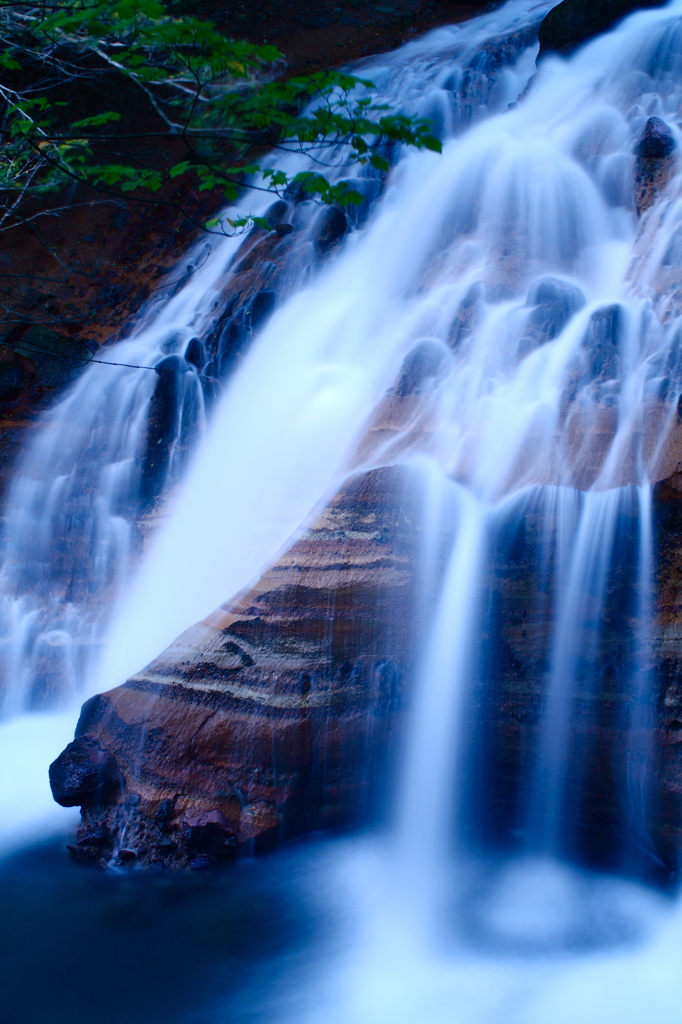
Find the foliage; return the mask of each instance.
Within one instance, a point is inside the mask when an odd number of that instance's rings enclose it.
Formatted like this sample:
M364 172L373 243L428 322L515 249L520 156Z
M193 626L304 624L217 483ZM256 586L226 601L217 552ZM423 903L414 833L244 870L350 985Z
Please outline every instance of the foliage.
M382 151L391 142L441 150L426 121L392 113L368 95L373 83L339 72L324 72L282 80L276 79L282 56L275 48L226 39L209 21L169 14L158 0L83 0L46 3L0 3L0 141L2 156L0 163L0 228L14 226L33 216L30 200L61 191L74 181L113 196L162 197L165 182L182 177L202 191L219 189L228 200L235 200L244 186L281 194L292 185L327 203L359 203L362 197L348 185L332 184L327 175L339 146L346 146L342 160L389 169ZM268 150L307 153L320 169L290 176L281 167L262 167L258 159ZM246 219L225 224L214 218L205 229L220 232L245 225ZM86 106L88 115L73 118L74 106Z

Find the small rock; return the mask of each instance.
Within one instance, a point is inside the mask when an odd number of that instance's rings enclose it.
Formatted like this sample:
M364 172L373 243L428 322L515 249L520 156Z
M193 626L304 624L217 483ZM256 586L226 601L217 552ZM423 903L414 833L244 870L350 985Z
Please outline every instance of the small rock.
M77 864L81 866L93 866L99 863L101 859L101 853L94 848L71 844L67 844L67 849L72 860Z
M660 118L653 116L648 119L639 141L634 150L636 156L646 159L663 159L671 155L676 147L676 142L671 130L665 122Z
M189 863L190 870L205 870L211 867L211 860L206 856L202 855L193 857Z
M167 798L160 801L155 816L156 820L163 823L171 821L175 814L175 798Z
M118 861L122 866L130 865L137 860L137 852L128 848L123 848L118 851Z

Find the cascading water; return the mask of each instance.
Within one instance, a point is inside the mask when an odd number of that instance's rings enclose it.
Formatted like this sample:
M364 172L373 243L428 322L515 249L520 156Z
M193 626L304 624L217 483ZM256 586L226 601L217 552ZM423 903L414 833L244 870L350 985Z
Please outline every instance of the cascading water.
M99 684L119 683L188 626L255 578L351 469L409 461L424 495L424 643L411 694L403 764L397 773L395 826L386 839L346 851L341 881L358 911L357 944L302 1018L358 1024L414 1020L532 1024L550 1019L644 1023L646 997L604 1006L603 989L629 969L646 973L648 958L679 945L679 924L671 923L646 953L602 954L602 981L592 978L593 961L516 969L491 961L491 950L568 955L640 937L662 907L633 883L606 881L565 868L564 861L665 881L671 870L650 831L653 579L650 483L678 469L675 442L682 382L676 277L682 204L672 163L650 209L636 192L634 151L651 117L662 119L674 144L682 94L682 5L635 16L567 61L547 60L534 80L534 31L548 5L514 0L464 27L440 31L364 69L388 99L435 118L446 141L444 153L403 156L363 230L352 233L339 254L275 311L235 373L110 635ZM54 645L69 676L95 635L67 603L79 550L101 551L96 585L102 593L126 572L128 528L120 511L134 491L135 425L152 390L140 371L92 367L47 423L71 424L72 408L93 409L108 381L121 381L108 418L124 422L123 409L136 411L104 458L89 450L96 413L45 485L48 440L17 484L12 507L48 510L33 532L42 555L25 548L26 521L9 529L6 598L15 630L8 645L14 709L30 706L36 685L18 674L29 650L43 678ZM129 347L112 348L112 361L152 364L207 329L236 243L226 242ZM501 746L473 708L480 693L500 696L527 643L533 646L531 714L522 750L510 776L488 770ZM607 704L626 757L611 751L610 846L599 851L579 819L590 795L591 729ZM90 486L96 511L61 578L45 567L55 525ZM362 444L363 429L390 386L416 380L410 415L372 447ZM533 578L532 592L515 622L494 583L501 566L511 579ZM40 567L40 580L22 577L29 559ZM675 1020L662 1003L656 1024ZM489 959L476 959L471 946L484 945ZM442 536L452 537L450 553L441 557ZM565 995L573 977L580 994Z

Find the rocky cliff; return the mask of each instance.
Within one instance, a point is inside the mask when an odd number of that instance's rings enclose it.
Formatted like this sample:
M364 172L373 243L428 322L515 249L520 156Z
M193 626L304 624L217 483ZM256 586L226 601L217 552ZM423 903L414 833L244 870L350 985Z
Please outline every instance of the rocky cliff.
M58 802L82 807L83 823L71 852L81 862L203 867L232 857L239 847L260 848L300 833L356 826L380 806L403 717L424 599L417 595L417 555L422 531L421 507L411 468L395 465L407 450L429 450L432 434L430 395L446 354L443 345L425 340L408 353L394 384L373 413L346 483L306 531L254 587L181 636L147 668L116 689L86 702L74 740L51 767L51 782ZM530 508L521 529L503 532L490 557L483 585L492 612L481 655L482 682L471 696L469 763L474 766L468 819L472 842L512 847L524 844L522 801L537 744L550 626L547 602L539 601L540 516ZM682 607L678 602L682 571L682 418L670 408L665 389L651 395L640 440L654 489L656 623L651 670L658 699L644 726L654 736L652 813L641 829L649 837L645 873L666 882L676 873L682 834L680 809L682 738ZM598 681L576 699L573 745L588 768L574 780L572 857L591 866L629 868L616 861L631 825L623 816L623 789L639 777L623 745L624 711L633 701L623 688L630 651L623 639L622 621L632 617L635 598L627 574L634 552L624 548L609 587L602 640L591 644L590 678ZM329 240L319 231L304 236L275 230L296 217L295 204L282 204L271 232L255 232L245 242L226 287L232 303L209 345L211 359L234 358L233 344L246 336L253 303L284 287L306 246L306 259L328 257L347 225ZM646 233L647 213L666 181L674 157L669 130L651 117L635 150L633 190ZM574 486L587 489L598 474L617 427L613 417L573 419L568 411L569 464L574 464ZM451 347L468 331L471 310L464 304L453 324ZM637 480L634 462L623 459L621 486ZM618 307L597 311L594 316L614 320ZM546 287L547 296L560 305L566 296ZM634 543L634 523L623 535Z

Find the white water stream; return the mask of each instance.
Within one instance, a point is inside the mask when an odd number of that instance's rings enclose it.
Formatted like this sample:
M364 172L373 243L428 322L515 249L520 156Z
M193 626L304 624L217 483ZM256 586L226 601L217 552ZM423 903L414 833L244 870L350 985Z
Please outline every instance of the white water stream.
M596 878L564 865L566 809L572 797L570 721L576 689L597 685L583 665L600 636L608 583L626 552L638 608L625 659L611 667L634 706L623 732L632 740L633 772L625 779L623 869L631 868L634 845L645 860L657 856L647 832L647 758L640 737L650 698L651 531L649 483L668 463L682 385L679 316L682 311L674 280L682 222L680 179L673 174L664 199L639 222L632 202L633 150L650 116L662 117L679 143L682 102L682 2L636 15L568 60L547 59L530 85L536 49L521 33L536 24L549 5L515 0L463 27L441 30L362 69L388 99L439 119L446 140L443 154L404 154L365 228L350 235L337 255L276 310L231 379L174 501L131 587L129 522L125 515L153 373L92 366L40 428L11 496L3 581L8 711L37 706L51 677L64 702L124 681L188 626L254 580L358 461L355 452L370 418L412 351L424 372L418 399L397 433L361 458L361 466L411 459L421 470L433 535L454 520L454 538L415 684L393 832L385 841L347 843L334 870L334 884L351 910L353 941L310 997L298 1001L290 1019L344 1024L605 1022L609 1024L671 1024L679 1019L682 912L636 883ZM500 523L520 519L533 502L543 509L544 537L538 579L552 579L550 639L538 747L526 787L515 858L483 875L462 831L462 746L467 696L476 683L484 607L481 576ZM235 242L225 240L166 306L150 315L135 338L109 350L111 361L149 364L207 330ZM87 556L99 568L84 605L121 592L102 661L93 655L108 615L84 615L70 595L75 567L50 562L55 536L84 522ZM23 716L3 727L36 765L47 765L63 744L64 716L55 714L53 742L44 716ZM24 792L5 816L7 836L26 835ZM15 792L9 764L1 792ZM34 823L44 820L37 786ZM465 934L478 934L475 954Z

